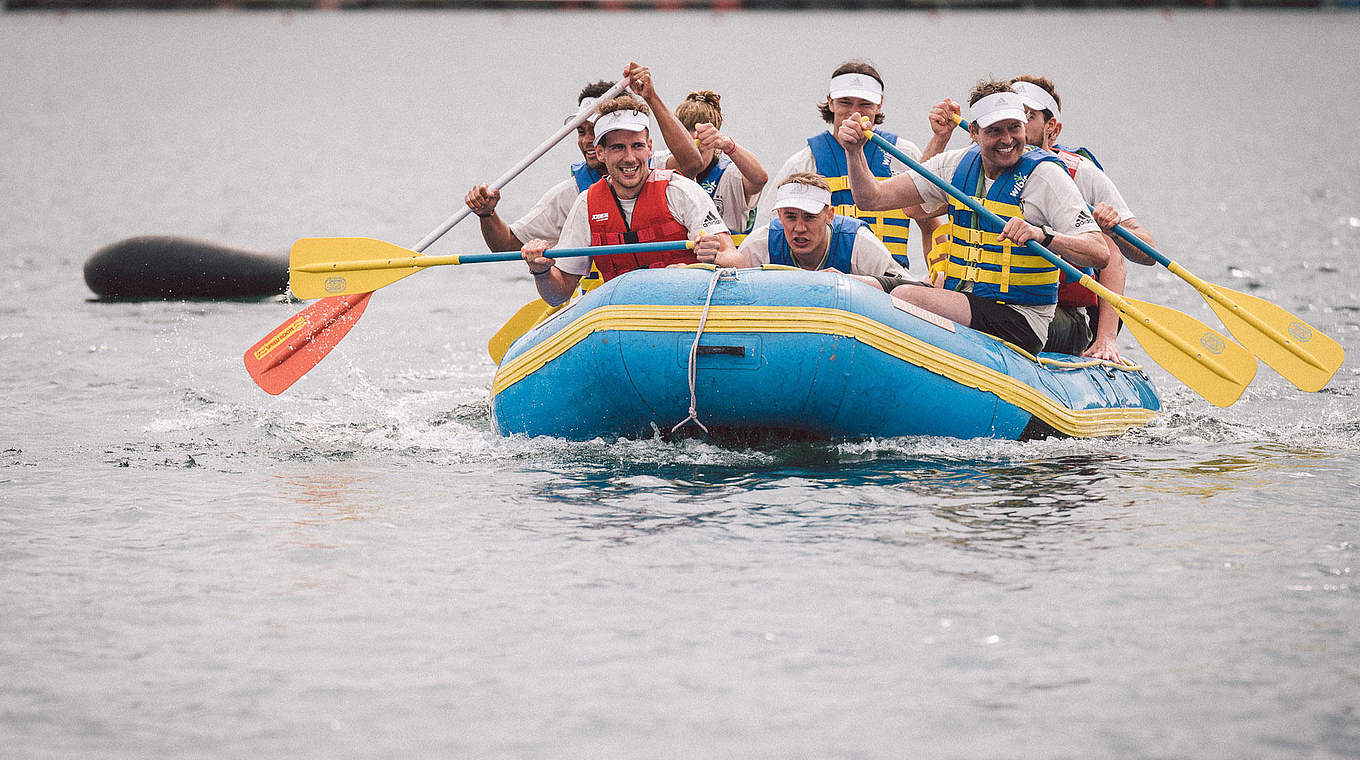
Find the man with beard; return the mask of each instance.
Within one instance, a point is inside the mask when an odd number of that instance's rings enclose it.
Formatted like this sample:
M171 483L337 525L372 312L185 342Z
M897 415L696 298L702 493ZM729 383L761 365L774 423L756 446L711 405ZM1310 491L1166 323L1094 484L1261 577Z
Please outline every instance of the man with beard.
M1117 223L1148 244L1155 245L1152 235L1139 224L1118 190L1088 149L1063 147L1057 141L1062 130L1059 96L1053 83L1045 77L1024 75L1011 80L1011 89L1021 96L1027 114L1026 139L1030 145L1041 147L1057 156L1073 179L1087 204L1094 208L1093 216L1101 228L1110 252L1108 265L1094 273L1101 284L1118 294L1123 295L1126 281L1124 258L1149 266L1153 261L1134 246L1120 238L1112 237L1112 229ZM1117 348L1118 315L1110 304L1101 301L1089 290L1063 277L1060 283L1058 305L1044 350L1115 361L1120 359Z
M599 103L595 132L596 152L605 167L605 176L579 195L569 211L558 239L558 247L571 248L640 242L697 240L694 250L567 258L559 263L544 255L550 244L546 239L531 240L520 249L541 297L550 304L561 304L568 299L593 262L605 281L637 268L652 268L699 262L713 263L720 254L736 253L731 237L709 194L695 182L671 170L652 170L649 165L653 150L650 136L651 110L638 99L626 96Z
M857 206L870 210L922 206L928 214L949 210L951 221L946 277L942 289L907 285L896 288L892 295L963 324L1003 339L1033 354L1041 351L1056 307L1059 269L1044 258L1027 252L1024 244L1033 239L1079 266L1103 267L1109 255L1097 225L1074 184L1056 157L1042 150L1025 148L1025 107L1007 81L982 80L970 92L972 147L945 152L922 163L925 168L998 214L1005 226L993 226L924 178L912 173L878 181L863 159L864 124L856 113L840 124L836 136L850 158L848 176Z

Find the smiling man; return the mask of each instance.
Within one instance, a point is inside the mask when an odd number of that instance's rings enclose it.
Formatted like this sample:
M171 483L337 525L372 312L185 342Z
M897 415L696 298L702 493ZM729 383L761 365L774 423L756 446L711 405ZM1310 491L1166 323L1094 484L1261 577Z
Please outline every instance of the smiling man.
M906 282L904 270L862 220L835 214L831 204L831 190L825 179L813 173L801 172L790 175L778 186L773 207L776 218L747 237L735 253L718 256L718 263L723 266L754 267L772 263L813 271L829 269L853 276L883 290L889 290Z
M1108 266L1093 273L1099 282L1116 294L1124 295L1126 282L1125 258L1147 266L1154 262L1129 242L1113 236L1113 225L1119 224L1149 245L1156 245L1151 233L1140 225L1118 190L1088 149L1065 147L1057 143L1063 127L1060 110L1061 102L1053 82L1042 76L1024 75L1011 80L1011 87L1021 98L1027 113L1027 142L1056 155L1076 184L1086 203L1094 208L1093 216L1101 228L1110 252ZM1120 361L1116 342L1118 315L1110 304L1098 300L1091 291L1063 277L1060 282L1057 309L1044 350L1115 361Z
M605 166L605 176L579 195L566 218L557 246L570 248L642 242L696 240L695 250L563 259L560 263L544 256L550 242L541 238L530 241L520 249L542 298L552 305L566 302L593 261L605 281L638 268L653 268L697 262L713 263L719 255L736 253L732 239L710 196L699 184L671 170L654 170L648 167L653 148L650 136L651 110L638 99L626 96L599 103L595 127L596 153Z
M951 226L944 288L897 287L892 295L964 324L1006 340L1034 354L1042 348L1056 307L1059 271L1044 258L1025 251L1024 243L1034 239L1078 266L1104 267L1109 251L1075 184L1056 157L1040 149L1028 149L1025 143L1026 114L1023 103L1007 81L982 80L970 92L972 147L940 154L922 163L924 167L997 213L1006 223L1000 228L985 222L923 177L903 174L881 182L870 172L859 148L867 142L859 116L854 114L840 124L836 136L851 158L848 170L850 186L859 207L872 210L922 205L927 214L949 208Z

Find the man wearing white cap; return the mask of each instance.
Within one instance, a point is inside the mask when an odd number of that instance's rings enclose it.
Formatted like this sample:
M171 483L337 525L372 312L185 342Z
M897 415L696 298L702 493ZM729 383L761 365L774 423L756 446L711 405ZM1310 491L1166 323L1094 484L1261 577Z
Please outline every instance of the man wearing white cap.
M699 262L713 263L720 254L736 252L730 235L709 194L695 182L671 170L651 170L650 108L639 100L626 96L598 104L599 117L595 124L597 153L605 164L606 176L578 196L565 220L557 246L566 248L695 239L695 250L614 255L588 258L570 258L557 262L543 255L550 245L546 239L535 239L524 245L521 250L541 297L550 304L565 303L593 262L605 281L637 268L652 268Z
M887 291L907 282L905 272L862 220L835 214L831 204L831 190L825 179L813 173L801 172L790 175L777 187L773 208L777 218L748 236L734 254L718 256L718 263L723 266L754 267L772 263L815 271L829 268L852 276Z
M1099 282L1117 294L1123 294L1126 282L1125 258L1143 264L1153 264L1151 259L1121 238L1110 237L1113 226L1119 224L1150 245L1156 245L1151 234L1139 224L1118 190L1090 151L1084 148L1068 148L1057 143L1062 127L1059 97L1051 80L1041 76L1024 75L1011 80L1011 87L1020 97L1027 114L1026 137L1029 144L1043 148L1057 156L1075 182L1085 202L1094 209L1093 216L1101 228L1110 254L1108 265L1095 273ZM1113 307L1099 300L1087 289L1064 278L1060 281L1058 307L1044 350L1118 361L1119 357L1116 342L1118 317Z
M850 155L849 179L858 204L869 209L922 205L928 213L950 209L949 250L943 288L898 287L892 295L1008 341L1033 354L1042 349L1057 302L1058 269L1042 257L1027 252L1023 244L1034 239L1078 266L1104 267L1109 255L1097 226L1073 182L1054 155L1025 147L1025 107L1006 81L983 80L970 93L972 147L946 152L922 162L925 168L990 208L1006 221L1000 229L983 220L921 176L902 175L880 182L874 177L856 149L866 141L861 121L855 115L841 123L836 136Z
M835 213L863 219L901 265L908 266L909 219L915 218L923 233L923 250L928 249L931 236L938 224L937 219L920 214L918 209L891 209L870 212L858 204L850 192L845 151L828 130L808 139L807 146L789 158L772 179L776 186L790 175L799 172L811 172L825 177L831 186ZM869 118L877 125L884 121L882 110L884 88L881 76L871 64L863 61L847 61L833 71L825 102L819 105L819 112L832 130L853 112ZM909 171L906 166L889 156L873 143L866 143L861 150L873 175L884 178ZM922 159L921 150L913 143L876 127L877 132L915 160ZM933 155L943 149L948 139L947 135L942 141L933 137L927 155Z
M497 251L518 249L526 242L537 238L553 241L557 240L568 212L579 194L603 176L604 165L596 156L594 124L596 116L577 127L577 145L584 160L571 165L571 177L550 188L532 209L515 222L508 224L495 211L502 191L489 189L486 184L474 186L465 196L465 203L479 218L482 235L490 250ZM701 167L699 153L687 131L674 119L674 125L662 120L661 128L663 139L680 142L677 169L697 172ZM653 108L664 110L647 68L631 62L623 74ZM600 96L611 89L613 82L599 81L583 87L578 97L578 109L595 104Z

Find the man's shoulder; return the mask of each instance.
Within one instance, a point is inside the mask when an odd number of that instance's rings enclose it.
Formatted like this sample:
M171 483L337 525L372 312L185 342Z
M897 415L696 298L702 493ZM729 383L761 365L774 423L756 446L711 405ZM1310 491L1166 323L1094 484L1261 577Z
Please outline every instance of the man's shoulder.
M578 190L576 181L573 177L569 177L550 187L544 194L542 198L545 201L550 201L565 202L574 200L582 191Z

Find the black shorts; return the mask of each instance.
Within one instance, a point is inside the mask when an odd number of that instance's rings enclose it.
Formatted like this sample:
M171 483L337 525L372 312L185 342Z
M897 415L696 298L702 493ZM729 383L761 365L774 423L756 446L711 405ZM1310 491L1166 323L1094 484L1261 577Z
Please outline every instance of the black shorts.
M1080 356L1091 344L1093 339L1092 326L1088 323L1087 309L1080 307L1057 306L1044 346L1044 351Z
M971 327L1009 342L1033 354L1038 354L1043 345L1023 315L1009 306L996 301L979 297L971 293L964 293L968 300L971 312Z

